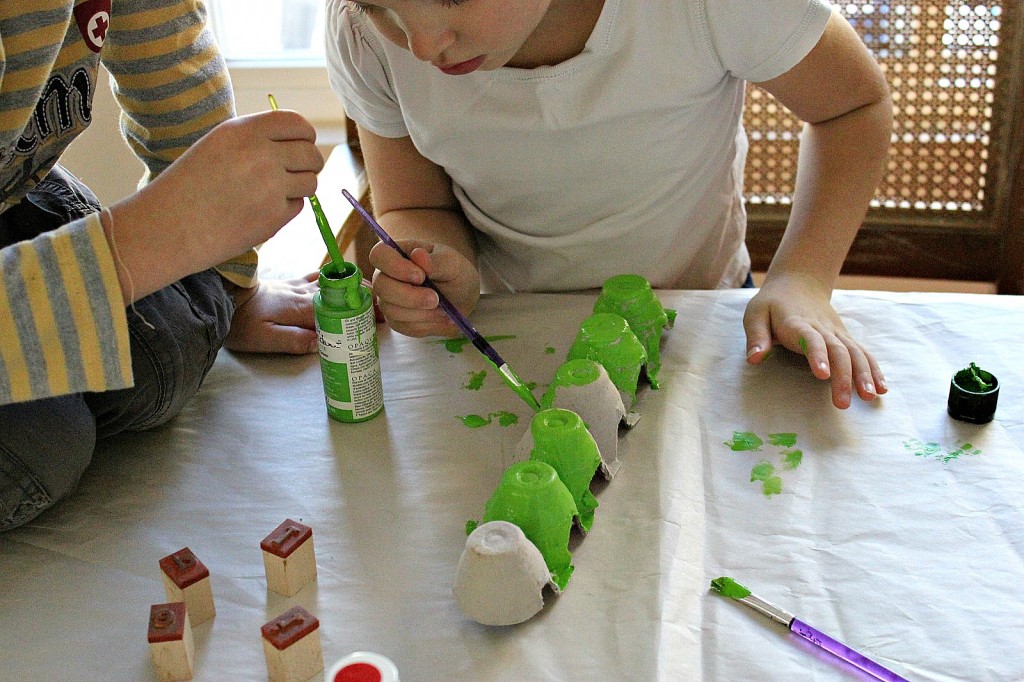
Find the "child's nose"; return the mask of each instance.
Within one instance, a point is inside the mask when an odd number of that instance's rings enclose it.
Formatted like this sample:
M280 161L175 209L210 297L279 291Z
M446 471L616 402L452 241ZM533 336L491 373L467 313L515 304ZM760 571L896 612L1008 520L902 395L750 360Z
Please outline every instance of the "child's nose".
M429 62L436 62L441 54L455 42L455 32L446 26L414 25L407 27L406 32L409 49L418 60Z

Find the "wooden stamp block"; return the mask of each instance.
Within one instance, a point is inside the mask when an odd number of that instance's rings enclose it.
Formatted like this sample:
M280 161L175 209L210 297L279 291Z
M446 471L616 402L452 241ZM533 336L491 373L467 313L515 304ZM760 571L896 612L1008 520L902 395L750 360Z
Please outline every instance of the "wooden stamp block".
M159 563L166 595L169 602L183 601L186 605L190 622L193 627L210 620L216 615L208 568L186 547L161 559Z
M315 560L312 528L288 518L260 542L262 550L268 587L272 590L285 596L292 596L308 583L316 578L317 573Z
M261 627L262 640L270 682L303 682L323 670L323 657L318 628L319 620L300 606L296 606Z
M158 679L162 682L174 682L193 679L194 641L190 622L187 616L187 608L184 602L171 603L152 605L149 618L148 641Z

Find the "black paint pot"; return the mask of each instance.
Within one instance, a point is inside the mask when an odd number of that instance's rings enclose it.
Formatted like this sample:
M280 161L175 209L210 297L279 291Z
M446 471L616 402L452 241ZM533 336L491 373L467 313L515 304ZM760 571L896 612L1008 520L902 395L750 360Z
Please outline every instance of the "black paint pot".
M999 382L995 375L987 371L979 369L971 362L971 366L955 373L951 380L948 401L948 414L958 420L979 424L989 423L993 418L996 410L999 391ZM979 378L986 386L980 385Z

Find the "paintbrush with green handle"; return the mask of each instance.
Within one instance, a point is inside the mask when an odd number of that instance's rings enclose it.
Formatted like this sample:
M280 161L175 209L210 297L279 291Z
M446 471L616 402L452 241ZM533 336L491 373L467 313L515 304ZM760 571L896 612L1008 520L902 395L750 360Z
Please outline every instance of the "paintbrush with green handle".
M318 199L314 193L308 197L313 210L316 222L324 242L327 248L330 259L332 262L336 271L340 273L344 271L345 260L339 248L334 234L330 227L326 216L322 208ZM273 110L277 112L278 108L276 100L272 94L268 94L268 99Z

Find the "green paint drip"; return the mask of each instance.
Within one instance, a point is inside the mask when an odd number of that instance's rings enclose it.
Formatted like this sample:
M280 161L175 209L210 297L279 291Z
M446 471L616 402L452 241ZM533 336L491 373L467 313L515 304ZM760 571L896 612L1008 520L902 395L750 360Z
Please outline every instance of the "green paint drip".
M795 445L797 441L797 435L794 433L773 433L768 435L769 444L785 447L791 447Z
M783 457L784 469L789 470L797 469L802 462L803 454L801 450L797 449L792 449L790 450L785 450L781 453Z
M487 370L482 370L478 372L469 372L469 382L463 386L464 389L479 391L482 387L487 374Z
M805 338L801 336L798 341L799 346L804 355L809 354L809 349L808 344Z
M738 583L730 577L722 576L711 581L711 588L723 596L739 600L747 597L752 594L750 590Z
M753 451L760 450L763 442L757 435L751 432L741 432L735 431L731 440L724 443L734 451Z
M464 337L459 338L445 339L434 342L439 344L443 344L448 351L455 354L462 353L465 346L470 343L470 340ZM483 337L489 342L502 340L515 339L516 337L512 335L499 335L495 336Z

